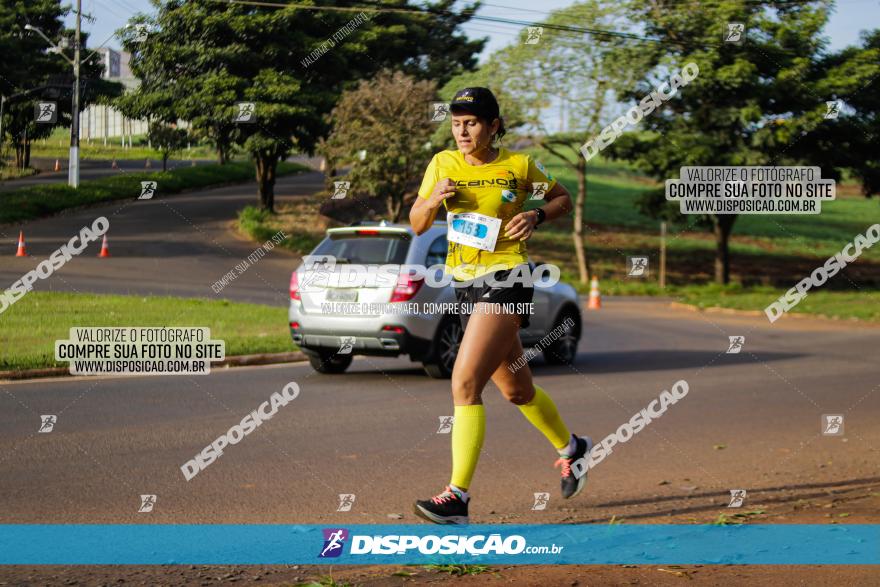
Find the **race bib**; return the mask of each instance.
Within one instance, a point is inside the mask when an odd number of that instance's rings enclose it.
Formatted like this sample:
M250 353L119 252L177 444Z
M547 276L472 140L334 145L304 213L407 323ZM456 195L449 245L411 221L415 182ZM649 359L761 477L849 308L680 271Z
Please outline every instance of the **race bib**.
M447 212L447 240L453 242L487 251L494 251L495 246L501 224L501 219L471 212L455 214Z

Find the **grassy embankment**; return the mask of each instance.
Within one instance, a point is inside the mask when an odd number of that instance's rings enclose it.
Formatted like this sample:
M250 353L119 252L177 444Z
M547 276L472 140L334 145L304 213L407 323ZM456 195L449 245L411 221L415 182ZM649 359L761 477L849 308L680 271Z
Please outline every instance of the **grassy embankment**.
M192 167L183 167L163 172L121 172L117 175L82 182L77 190L62 183L43 184L21 188L7 192L0 192L0 224L24 221L51 215L66 209L118 200L135 199L141 194L141 181L156 180L158 196L220 185L251 181L255 178L254 164L241 162L222 165L204 165ZM306 170L301 164L283 162L278 165L278 176Z
M287 352L294 350L286 325L286 308L227 301L154 296L149 297L50 292L30 292L0 315L0 371L19 370L68 365L54 361L54 344L56 340L68 339L70 327L185 326L210 327L212 339L225 340L226 356L258 353Z
M659 222L639 213L637 203L642 194L660 185L623 164L594 160L589 169L585 217L587 225L586 251L593 272L599 277L603 295L662 295L702 307L720 307L760 311L879 219L878 200L861 197L856 184L839 184L837 201L823 203L821 215L742 215L737 219L730 244L732 283L725 287L712 283L715 248L714 236L694 223L668 226L667 249L667 287L661 291L658 281L660 238ZM880 246L865 250L860 258L798 304L792 311L838 318L880 321ZM318 213L321 195L280 207L274 216L250 207L239 213L239 230L261 243L280 229L293 236L284 245L301 254L309 253L323 236L326 223ZM560 219L542 228L528 243L532 259L560 265L564 279L586 294L590 285L579 283L571 235L571 219ZM551 155L534 153L572 193L576 193L576 175ZM649 275L644 280L626 277L629 255L649 256Z

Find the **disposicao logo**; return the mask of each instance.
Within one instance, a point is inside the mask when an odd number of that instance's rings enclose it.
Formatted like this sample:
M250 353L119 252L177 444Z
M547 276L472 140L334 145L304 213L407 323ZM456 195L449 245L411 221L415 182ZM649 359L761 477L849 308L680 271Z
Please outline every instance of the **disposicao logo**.
M339 557L342 553L344 548L344 544L349 535L349 530L340 528L323 529L324 541L323 547L318 558L330 558Z
M338 557L343 553L345 540L350 539L349 555L407 555L413 550L422 555L446 554L495 555L516 555L522 553L560 553L563 546L527 546L525 538L519 534L503 537L499 534L481 535L447 535L443 536L431 535L424 536L410 535L352 535L344 528L323 529L324 546L318 558Z

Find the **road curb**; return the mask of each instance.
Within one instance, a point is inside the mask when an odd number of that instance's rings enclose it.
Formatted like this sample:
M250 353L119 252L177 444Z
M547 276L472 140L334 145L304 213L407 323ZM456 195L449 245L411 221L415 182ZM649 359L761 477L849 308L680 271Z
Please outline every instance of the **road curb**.
M722 314L751 316L763 316L765 312L754 310L743 310L728 308L717 306L712 306L703 308L693 304L671 301L669 307L696 312L717 313ZM816 315L811 316L815 317Z
M713 306L703 308L696 305L673 301L669 303L671 308L700 313L699 312L740 316L765 317L765 312L758 310L745 310ZM877 323L852 317L848 318L841 318L820 314L785 312L786 319L808 321L829 322L837 324L849 324L872 327L878 325Z
M308 357L300 351L256 354L231 356L212 364L212 369L244 366L251 366L277 364L307 361ZM51 377L70 376L68 367L47 368L11 371L0 371L0 382Z

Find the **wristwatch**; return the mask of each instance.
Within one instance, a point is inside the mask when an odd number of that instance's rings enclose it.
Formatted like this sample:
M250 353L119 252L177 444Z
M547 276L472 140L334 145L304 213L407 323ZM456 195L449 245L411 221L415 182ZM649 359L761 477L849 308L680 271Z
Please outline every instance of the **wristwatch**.
M537 220L535 226L536 227L541 224L545 220L546 216L546 212L541 208L537 208L535 209L537 216Z

